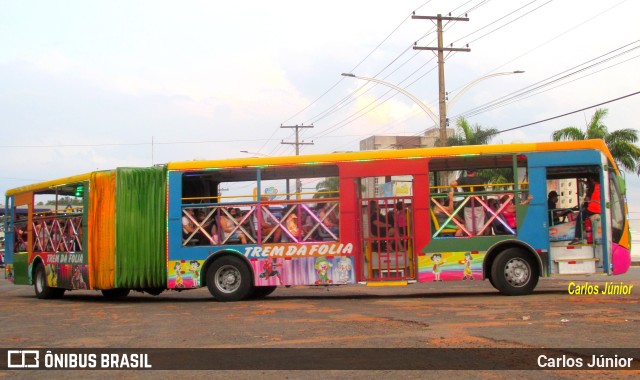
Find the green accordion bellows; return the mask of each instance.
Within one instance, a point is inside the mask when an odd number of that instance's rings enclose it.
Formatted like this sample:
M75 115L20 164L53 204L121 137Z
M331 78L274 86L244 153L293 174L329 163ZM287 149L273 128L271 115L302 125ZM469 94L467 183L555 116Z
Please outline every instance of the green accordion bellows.
M116 243L115 247L116 255L116 270L115 283L117 288L165 288L167 279L166 266L166 175L164 168L118 168L116 175L116 196L115 227Z

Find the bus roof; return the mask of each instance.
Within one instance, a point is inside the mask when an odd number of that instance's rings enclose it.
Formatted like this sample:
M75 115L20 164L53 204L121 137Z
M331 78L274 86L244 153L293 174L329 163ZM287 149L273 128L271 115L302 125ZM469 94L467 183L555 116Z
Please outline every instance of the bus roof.
M167 163L168 170L200 170L210 168L239 167L268 166L303 164L334 163L344 161L387 159L417 157L438 157L493 154L515 154L529 152L568 150L594 149L603 152L610 162L614 162L606 145L603 140L596 139L592 140L554 142L524 143L511 144L460 146L390 150L378 150L321 154L310 155L270 157L236 158L230 159L177 162Z
M38 183L30 185L23 186L11 189L6 192L6 196L9 196L25 192L43 190L63 186L67 184L75 183L79 182L88 181L92 173L83 174L67 177L57 179Z
M592 140L552 142L524 143L492 145L481 145L389 150L379 150L321 154L293 156L242 158L237 158L214 160L171 162L166 165L168 170L201 170L213 168L252 167L286 165L332 163L343 161L368 160L420 157L439 157L473 155L490 154L514 154L530 152L593 149L601 151L615 167L615 163L606 145L603 140L596 139ZM30 191L40 191L79 182L88 181L93 173L86 173L79 175L61 178L11 189L6 192L6 197Z

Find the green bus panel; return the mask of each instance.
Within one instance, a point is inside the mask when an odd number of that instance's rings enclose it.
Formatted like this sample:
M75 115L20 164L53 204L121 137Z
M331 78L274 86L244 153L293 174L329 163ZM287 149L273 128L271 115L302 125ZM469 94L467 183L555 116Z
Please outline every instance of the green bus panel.
M17 285L30 285L28 270L29 265L28 262L28 252L19 252L13 254L13 267L14 283Z
M116 203L115 230L116 274L115 283L117 288L166 288L166 173L164 168L118 168L116 174Z

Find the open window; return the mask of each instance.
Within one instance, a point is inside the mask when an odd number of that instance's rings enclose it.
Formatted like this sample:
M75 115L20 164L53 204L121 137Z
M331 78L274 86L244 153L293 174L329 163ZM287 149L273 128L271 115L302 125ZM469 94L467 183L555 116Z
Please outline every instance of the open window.
M441 158L436 158L430 161L430 222L433 238L450 237L467 237L508 234L515 235L517 230L518 209L529 202L527 170L527 160L525 155L478 155ZM452 182L458 185L452 187Z
M583 228L582 225L577 226L576 219L583 220L579 217L584 203L593 190L588 188L587 182L587 178L596 178L600 181L599 167L595 165L574 165L570 166L547 167L547 208L550 230L550 241L566 241L573 240L575 236L582 236L582 234L576 234L575 228Z
M78 182L54 187L50 189L34 192L34 206L31 224L33 252L83 252L83 219L85 204L85 191L88 183ZM22 249L28 243L24 231L27 221L27 214L16 208L15 241Z
M299 166L236 168L183 173L182 219L183 225L183 245L254 244L284 242L337 241L339 232L339 214L337 181L338 169L335 165L305 165Z

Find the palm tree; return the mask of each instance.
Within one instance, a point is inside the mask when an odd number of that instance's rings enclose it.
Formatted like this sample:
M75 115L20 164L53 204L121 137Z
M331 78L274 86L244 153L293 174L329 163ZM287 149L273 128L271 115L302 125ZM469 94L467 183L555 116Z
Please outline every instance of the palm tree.
M608 109L597 109L587 125L584 131L576 127L569 127L554 131L552 137L554 141L559 141L595 139L602 139L608 147L614 159L620 168L640 175L640 148L635 144L638 139L638 132L634 129L620 129L609 133L607 126L602 122L608 113Z
M339 177L328 177L316 184L316 191L319 193L314 194L313 198L331 198L339 196Z
M495 128L484 128L478 124L470 125L466 118L460 117L456 122L456 131L455 135L447 139L447 146L454 146L477 145L487 145L499 131ZM513 172L512 168L495 168L491 169L483 169L479 170L478 175L487 180L487 183L494 184L512 182Z
M499 132L497 129L493 128L486 129L476 123L472 127L464 117L460 117L456 122L457 129L455 135L447 139L447 145L450 146L473 145L484 145L490 142L493 136Z

